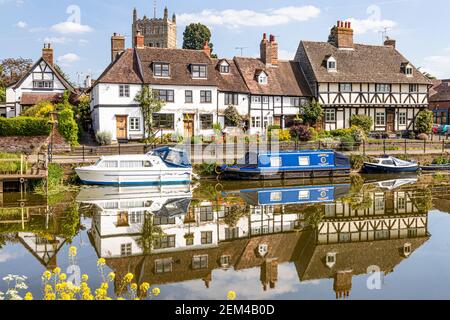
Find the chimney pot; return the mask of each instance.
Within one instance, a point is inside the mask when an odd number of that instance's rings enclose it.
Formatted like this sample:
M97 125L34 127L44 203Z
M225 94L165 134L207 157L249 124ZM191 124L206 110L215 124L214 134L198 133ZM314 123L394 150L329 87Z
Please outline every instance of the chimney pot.
M111 62L114 62L121 53L125 51L125 37L115 32L111 38Z
M42 50L42 58L48 63L53 66L54 62L54 51L52 47L51 49L51 44L49 43L44 43L44 47Z
M136 34L135 39L136 48L141 49L145 47L145 38L142 34L140 30L138 30Z
M267 34L265 33L263 33L263 40L266 40L267 38Z
M351 28L351 23L347 21L343 21L339 20L337 23L337 26L332 28L330 36L328 41L336 46L336 47L341 48L347 48L351 49L354 47L353 38L353 31Z

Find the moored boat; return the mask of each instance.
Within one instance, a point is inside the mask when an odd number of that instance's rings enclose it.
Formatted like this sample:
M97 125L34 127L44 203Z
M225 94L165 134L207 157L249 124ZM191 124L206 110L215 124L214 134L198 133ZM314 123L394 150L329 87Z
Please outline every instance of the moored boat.
M450 169L450 164L441 164L443 165L435 164L430 164L432 165L428 165L420 166L420 169L424 171L449 171Z
M235 165L224 165L219 168L222 178L226 179L249 180L282 179L308 178L323 177L332 177L349 176L351 167L349 158L342 154L328 150L306 150L302 151L278 152L271 152L259 153L249 152Z
M133 186L146 185L177 184L190 183L192 179L192 167L185 151L173 148L163 147L152 151L144 155L128 155L108 156L102 157L93 165L85 167L76 168L75 170L80 179L83 184L96 185L129 185Z
M371 162L365 162L362 170L366 173L407 173L416 172L419 170L419 166L417 163L408 161L401 160L391 156L384 157L376 158Z

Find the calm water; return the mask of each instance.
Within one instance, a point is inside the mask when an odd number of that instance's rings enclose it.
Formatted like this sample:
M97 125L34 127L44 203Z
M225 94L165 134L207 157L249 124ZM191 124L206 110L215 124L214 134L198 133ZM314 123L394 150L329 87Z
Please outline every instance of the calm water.
M62 195L48 199L31 195L3 194L0 207L0 277L10 274L26 275L34 297L41 297L41 273L58 265L65 271L69 264L68 249L71 245L78 247L77 261L82 273L89 274L92 288L101 282L96 262L99 257L106 258L107 272L114 271L119 276L132 271L140 282L145 281L162 289L160 299L225 299L229 290L235 291L240 299L333 299L346 296L350 299L450 299L450 179L439 175L415 177L375 177L301 185L293 180L286 184L204 183L193 188L188 186L121 188L84 188L78 193ZM0 291L6 289L1 282Z

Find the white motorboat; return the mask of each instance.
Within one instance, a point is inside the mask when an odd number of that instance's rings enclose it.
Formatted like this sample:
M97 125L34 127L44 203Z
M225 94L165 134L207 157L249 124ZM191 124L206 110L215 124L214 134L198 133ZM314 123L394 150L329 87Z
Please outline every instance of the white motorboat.
M192 179L192 168L187 154L184 150L167 147L163 147L152 151L144 155L129 155L107 156L102 157L93 165L74 169L83 184L94 185L129 185L133 186L146 185L175 184L183 184L190 183Z

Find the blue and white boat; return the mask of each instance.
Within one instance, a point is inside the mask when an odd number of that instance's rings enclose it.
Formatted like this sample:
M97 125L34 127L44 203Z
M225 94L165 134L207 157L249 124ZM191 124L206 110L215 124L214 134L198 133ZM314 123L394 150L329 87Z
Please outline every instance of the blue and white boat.
M419 167L418 163L401 160L391 156L386 156L384 157L376 158L371 162L365 162L362 170L366 173L410 173L419 171Z
M221 175L224 179L231 179L254 180L277 179L311 178L320 177L330 177L349 176L351 167L349 158L342 154L328 150L306 150L302 151L280 152L270 152L260 153L248 152L242 160L236 165L225 165L219 168Z
M177 184L190 183L192 179L192 168L187 153L183 150L167 147L163 147L152 151L143 155L128 155L108 156L102 157L93 165L85 167L76 168L75 170L80 179L83 184L94 185L129 185L133 186L146 185Z
M332 202L347 195L350 190L350 184L340 184L338 185L308 186L302 186L279 188L268 188L241 190L239 192L240 197L244 199L249 204L255 206L278 205L305 204Z

